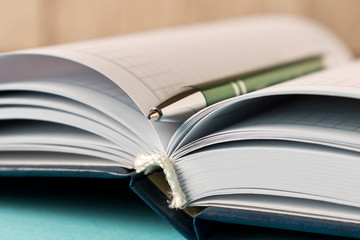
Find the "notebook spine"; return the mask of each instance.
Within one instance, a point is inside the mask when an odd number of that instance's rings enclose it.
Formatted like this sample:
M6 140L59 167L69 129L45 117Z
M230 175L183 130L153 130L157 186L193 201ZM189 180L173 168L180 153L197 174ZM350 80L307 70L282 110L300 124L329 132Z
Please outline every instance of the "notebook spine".
M152 155L139 155L136 159L134 163L137 174L138 173L144 172L146 175L159 168L163 169L164 174L167 181L170 187L171 194L172 198L169 203L169 208L182 209L186 206L187 201L185 195L182 190L180 186L178 178L173 165L173 161L166 156L166 154L154 154Z
M140 174L133 173L131 177L132 179L130 184L130 188L146 203L158 214L164 219L168 222L187 239L196 239L196 235L194 229L193 222L193 218L182 210L176 209L170 209L167 202L168 198L143 174L145 173L138 173Z

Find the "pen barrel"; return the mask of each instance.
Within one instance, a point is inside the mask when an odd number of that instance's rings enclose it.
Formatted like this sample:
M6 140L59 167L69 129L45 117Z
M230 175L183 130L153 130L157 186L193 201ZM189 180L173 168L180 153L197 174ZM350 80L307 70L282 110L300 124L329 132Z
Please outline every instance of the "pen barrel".
M234 87L233 84L229 83L227 83L218 86L202 90L201 91L206 101L206 105L208 106L226 99L240 95L241 94L237 94L237 86Z
M324 58L321 56L317 56L275 67L245 75L240 75L237 77L230 77L227 82L225 78L217 81L221 83L217 85L213 84L206 85L202 84L193 87L201 91L205 98L207 106L226 99L237 96L257 90L276 84L307 74L323 69L325 67Z
M318 56L320 57L315 57L284 65L280 67L261 72L246 76L241 79L244 84L247 92L251 92L257 90L276 84L292 79L311 73L321 70L325 67L324 57Z

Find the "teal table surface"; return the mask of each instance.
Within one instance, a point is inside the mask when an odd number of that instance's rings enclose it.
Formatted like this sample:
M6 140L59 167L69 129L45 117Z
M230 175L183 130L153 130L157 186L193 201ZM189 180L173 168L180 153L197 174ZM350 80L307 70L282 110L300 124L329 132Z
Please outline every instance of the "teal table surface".
M185 239L151 209L129 189L127 179L85 179L63 178L0 178L0 239L13 240L11 239L34 240L38 239L87 240L99 239L103 240L114 239ZM210 239L249 239L253 240L278 239L335 239L332 237L287 231L235 225L223 225L219 224L214 234Z
M0 178L0 239L17 239L28 240L42 239L85 240L100 239L104 240L111 239L170 239L184 239L181 235L151 209L130 190L127 181L123 179L118 180L96 179L58 179L40 178L32 179Z

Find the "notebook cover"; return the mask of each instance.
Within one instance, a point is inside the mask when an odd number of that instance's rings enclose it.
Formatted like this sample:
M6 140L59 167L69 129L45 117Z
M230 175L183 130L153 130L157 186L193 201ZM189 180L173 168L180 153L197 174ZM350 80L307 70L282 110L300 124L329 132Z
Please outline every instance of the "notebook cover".
M0 176L5 177L78 177L101 178L122 178L129 177L129 174L134 170L129 170L125 168L119 167L86 166L79 166L57 165L29 165L25 166L13 165L5 165L0 167Z
M207 231L212 222L219 222L263 227L281 229L315 233L346 237L360 238L360 224L349 222L338 221L326 218L320 218L277 213L243 209L236 209L216 207L209 207L204 210L195 216L194 221L194 227L198 239L203 239L207 237L209 233Z
M196 239L196 236L193 225L193 218L181 210L170 209L168 206L168 198L150 181L148 177L141 173L140 174L132 173L132 179L130 185L131 189L153 209L157 213L164 219L168 222L178 231L184 236L188 239Z

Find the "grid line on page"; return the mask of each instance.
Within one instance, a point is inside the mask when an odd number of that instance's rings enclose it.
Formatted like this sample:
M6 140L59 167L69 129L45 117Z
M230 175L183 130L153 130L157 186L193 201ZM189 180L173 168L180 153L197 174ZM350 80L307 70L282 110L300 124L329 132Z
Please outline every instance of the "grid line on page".
M296 111L287 111L279 112L273 116L266 114L259 117L254 121L252 121L244 125L274 124L282 124L301 125L312 126L336 129L350 131L360 131L360 114L346 113L340 112L325 112L303 111L300 112Z
M147 52L145 46L141 46L137 49L126 48L127 44L116 44L112 43L112 45L108 45L104 48L98 47L85 47L74 49L74 50L95 56L108 61L124 69L130 73L143 84L156 96L160 99L167 96L169 93L174 92L174 89L178 89L190 82L194 84L205 81L207 79L214 79L214 69L203 68L199 69L193 66L184 56L175 58L155 55ZM182 56L182 51L178 53ZM111 47L111 51L107 50Z

